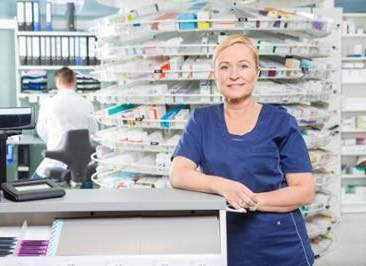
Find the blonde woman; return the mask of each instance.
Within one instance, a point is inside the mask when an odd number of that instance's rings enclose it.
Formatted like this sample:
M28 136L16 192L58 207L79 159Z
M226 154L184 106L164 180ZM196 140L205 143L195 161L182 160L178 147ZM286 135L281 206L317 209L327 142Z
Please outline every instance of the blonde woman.
M222 195L230 205L237 209L246 208L247 213L227 212L228 266L248 265L275 265L288 266L313 265L314 255L311 249L303 218L298 208L303 205L311 203L314 195L314 184L311 165L306 147L295 119L282 108L257 102L251 97L259 75L258 53L255 48L245 36L233 34L220 43L216 49L213 58L215 80L218 88L224 99L223 104L194 110L174 153L170 175L170 182L173 187ZM202 171L197 171L198 166Z

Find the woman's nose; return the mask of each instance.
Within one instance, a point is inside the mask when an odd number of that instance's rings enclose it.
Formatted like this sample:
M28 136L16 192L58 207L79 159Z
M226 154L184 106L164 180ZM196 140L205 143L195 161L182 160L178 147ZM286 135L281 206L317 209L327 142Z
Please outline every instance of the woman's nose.
M237 68L232 68L230 71L230 78L233 79L237 79L241 76L240 75Z

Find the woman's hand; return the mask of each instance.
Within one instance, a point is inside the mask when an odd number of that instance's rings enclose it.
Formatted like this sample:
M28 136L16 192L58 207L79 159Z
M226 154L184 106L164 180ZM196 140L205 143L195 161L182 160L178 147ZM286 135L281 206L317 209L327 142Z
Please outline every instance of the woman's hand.
M257 195L253 192L247 187L240 182L224 179L220 179L215 182L215 185L217 193L224 197L228 203L236 209L244 208L247 209L255 209L258 202Z

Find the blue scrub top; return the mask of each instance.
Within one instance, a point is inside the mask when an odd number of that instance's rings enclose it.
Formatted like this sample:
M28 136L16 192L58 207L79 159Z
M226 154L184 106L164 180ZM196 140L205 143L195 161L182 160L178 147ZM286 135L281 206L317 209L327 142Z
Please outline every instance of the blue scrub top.
M261 192L271 191L288 186L284 174L291 173L313 172L307 149L295 119L283 108L267 104L263 104L256 124L252 131L240 136L229 133L225 122L223 104L218 105L195 109L192 114L176 148L173 156L182 156L196 163L204 174L220 176L240 182L256 193ZM299 210L286 213L262 212L250 212L246 214L227 213L228 243L228 258L229 266L246 265L313 265L314 256L311 250L303 219Z

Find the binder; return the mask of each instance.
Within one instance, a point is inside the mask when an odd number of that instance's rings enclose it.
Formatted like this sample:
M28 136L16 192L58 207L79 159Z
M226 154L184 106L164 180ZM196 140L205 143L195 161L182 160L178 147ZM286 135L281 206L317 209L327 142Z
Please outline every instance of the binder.
M51 31L53 30L52 25L52 2L48 1L46 1L46 17L45 15L46 19L45 30L47 31Z
M42 36L40 38L40 64L42 65L46 65L46 37Z
M33 15L32 6L32 2L28 1L27 1L23 4L25 4L25 26L24 30L28 31L32 31Z
M53 64L51 62L51 41L52 37L47 36L46 38L45 36L45 54L44 52L45 58L45 65L49 65Z
M69 64L71 65L75 65L75 37L69 37Z
M87 64L90 65L96 65L95 48L95 38L94 36L92 37L86 37L88 38L87 49L88 47L87 53L87 57L88 59Z
M55 38L56 48L56 60L54 61L54 65L61 65L62 63L62 49L61 51L62 46L61 42L61 38L62 37L58 36L53 37Z
M88 64L88 60L87 55L88 57L87 44L87 37L82 36L81 38L80 36L80 59L81 65L86 65Z
M20 65L26 65L27 63L27 43L26 36L19 36L18 39L18 45L20 61Z
M53 36L48 38L50 38L51 45L50 48L51 60L50 64L53 65L57 65L57 53L56 38L57 37Z
M24 31L25 29L25 2L23 1L17 1L17 16L18 30L20 31Z
M26 63L27 65L31 65L32 63L32 38L30 36L26 36L26 40L27 50L26 48L27 56Z
M40 21L40 16L39 1L37 0L33 0L32 4L33 20L33 31L39 31L41 30Z
M75 4L73 2L70 2L66 3L66 23L67 23L66 27L67 31L75 31L75 14L74 16L75 10Z
M61 37L62 41L61 46L62 52L61 54L62 60L61 64L65 66L69 65L69 37L65 36L63 36Z
M80 37L75 37L75 65L82 65L81 55L80 52L81 47L80 42Z
M39 65L40 63L40 37L38 36L32 36L32 65Z

